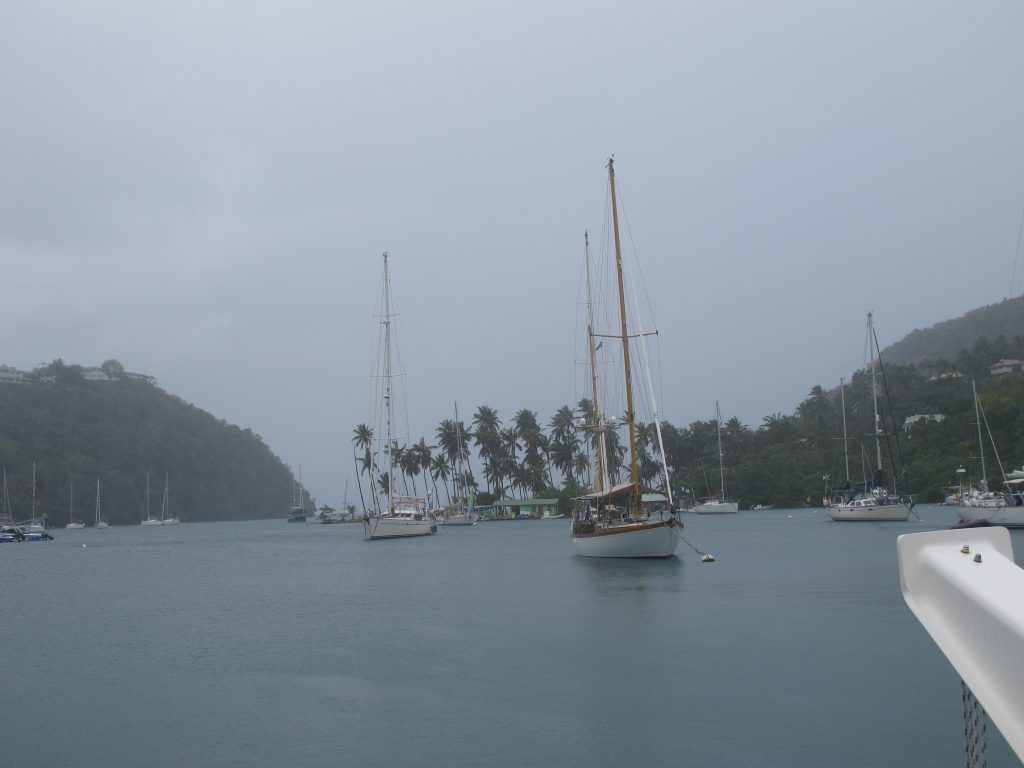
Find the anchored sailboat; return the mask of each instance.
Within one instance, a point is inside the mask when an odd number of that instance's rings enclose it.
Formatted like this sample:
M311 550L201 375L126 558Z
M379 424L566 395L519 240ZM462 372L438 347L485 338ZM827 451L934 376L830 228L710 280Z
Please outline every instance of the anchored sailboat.
M164 522L158 517L153 517L150 512L150 473L147 471L146 478L146 514L141 523L142 526L161 526Z
M100 480L97 477L96 493L95 516L95 520L94 527L97 529L105 529L109 527L108 523L105 518L102 517L101 512Z
M735 514L738 510L738 502L728 499L726 493L726 483L723 452L721 438L721 417L719 404L716 400L716 427L719 463L720 481L720 494L706 499L695 506L694 510L699 514Z
M1016 528L1024 527L1024 494L1021 487L1024 483L1023 479L1008 479L1003 470L1002 463L977 392L976 385L972 377L972 391L974 400L978 433L979 454L981 465L981 480L961 492L960 518L962 523L973 524L987 524ZM983 421L998 465L1008 492L1000 493L990 490L987 478L984 445L981 428Z
M84 522L75 518L74 516L73 497L73 479L70 483L69 500L69 520L65 527L68 529L83 529L86 527Z
M384 263L381 298L382 306L379 356L380 374L376 377L379 386L374 406L374 436L375 450L371 452L370 471L371 484L381 481L383 493L371 492L372 507L364 512L364 533L367 540L430 535L437 532L437 522L425 499L414 496L398 496L395 486L395 450L397 443L393 434L396 410L393 394L393 379L402 374L393 372L394 342L392 335L395 316L392 312L392 305L387 252L383 254Z
M848 480L848 460L847 465L847 488L836 495L826 498L827 513L834 521L906 521L914 505L912 498L905 499L887 489L883 481L881 437L886 434L884 421L878 410L878 377L884 378L877 340L873 325L873 314L868 311L867 320L868 345L870 352L870 363L876 467L872 479L851 487ZM844 445L846 445L845 426L845 409L844 405ZM895 478L895 462L891 461Z
M475 510L473 503L473 493L467 485L464 458L462 426L458 416L457 402L455 403L454 410L455 445L457 457L455 465L455 473L454 484L456 491L456 502L452 507L445 511L441 520L445 526L472 526L478 522L479 515Z
M590 308L589 253L588 247L588 344L590 357L593 401L597 424L590 426L594 430L598 467L594 492L576 500L571 527L572 542L575 554L590 557L629 558L671 557L674 553L680 538L676 530L683 525L676 518L674 509L656 519L643 506L643 495L652 490L642 486L640 478L630 356L630 339L639 335L630 333L627 317L613 160L608 160L608 173L614 237L620 328L620 333L610 337L620 339L622 348L626 403L626 425L629 437L630 465L630 482L609 488L605 476L607 454L603 448L607 425L601 422L595 356L596 352L595 337L601 335L594 332Z
M165 487L162 505L161 520L162 525L176 525L181 523L180 519L170 514L169 499L169 473L165 473Z

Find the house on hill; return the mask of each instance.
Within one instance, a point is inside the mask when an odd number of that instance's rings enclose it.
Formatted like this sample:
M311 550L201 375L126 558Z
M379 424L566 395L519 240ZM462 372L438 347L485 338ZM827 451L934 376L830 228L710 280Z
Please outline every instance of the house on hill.
M1024 362L1016 359L1001 359L989 367L990 376L997 376L1017 372L1024 370Z

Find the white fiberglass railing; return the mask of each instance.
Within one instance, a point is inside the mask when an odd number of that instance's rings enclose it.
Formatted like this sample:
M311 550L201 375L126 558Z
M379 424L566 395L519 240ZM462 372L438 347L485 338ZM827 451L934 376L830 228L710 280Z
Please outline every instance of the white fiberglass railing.
M1014 563L1010 533L1000 526L907 534L899 537L897 544L902 593L909 607L959 674L969 691L965 691L965 719L969 694L973 694L1019 758L1024 759L1024 599L1024 571Z

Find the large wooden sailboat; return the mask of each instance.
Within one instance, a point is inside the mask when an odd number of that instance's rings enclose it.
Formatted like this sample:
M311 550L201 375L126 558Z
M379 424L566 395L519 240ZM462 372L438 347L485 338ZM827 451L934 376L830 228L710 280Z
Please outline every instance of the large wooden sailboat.
M395 486L395 447L394 424L396 411L393 394L393 358L394 352L392 335L395 316L392 312L388 263L388 255L385 251L381 300L382 304L380 345L379 352L380 374L376 377L379 387L374 407L374 440L376 448L371 455L370 472L371 484L375 484L382 468L386 470L384 493L371 492L372 507L364 512L364 533L367 540L431 535L437 532L437 522L425 499L413 496L398 496Z
M643 487L640 478L630 356L630 333L627 318L613 160L608 160L608 173L614 237L620 328L620 333L613 337L621 339L626 401L626 426L628 431L630 456L630 482L608 488L605 472L607 456L604 451L604 438L607 425L602 423L595 359L595 334L588 300L588 337L594 409L597 423L593 426L597 459L595 491L576 500L571 529L571 536L575 554L588 557L623 558L663 558L673 556L681 538L676 530L682 526L673 510L656 518L643 507L643 495L651 490ZM588 294L589 290L589 265L588 261Z

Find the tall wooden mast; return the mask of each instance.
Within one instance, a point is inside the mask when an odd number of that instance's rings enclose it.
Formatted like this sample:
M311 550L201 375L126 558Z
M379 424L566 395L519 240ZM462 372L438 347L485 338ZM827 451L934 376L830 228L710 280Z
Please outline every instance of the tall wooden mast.
M623 355L624 371L627 402L627 421L629 436L631 467L631 482L633 486L631 505L634 516L639 517L641 512L639 470L637 462L636 436L629 343L624 287L622 262L613 159L609 159L608 168L616 260Z

